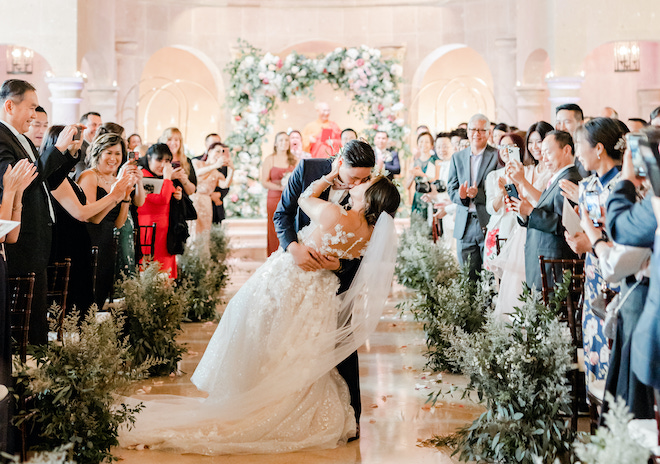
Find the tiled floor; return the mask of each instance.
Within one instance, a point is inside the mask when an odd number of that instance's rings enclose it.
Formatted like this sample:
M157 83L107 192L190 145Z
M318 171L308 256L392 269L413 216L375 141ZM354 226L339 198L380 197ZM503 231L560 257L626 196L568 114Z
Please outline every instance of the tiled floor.
M157 464L182 463L262 463L266 464L295 463L374 463L385 464L404 463L435 464L455 462L445 453L417 446L418 440L453 431L457 427L473 420L483 409L468 401L446 399L434 410L425 404L428 393L438 385L433 382L436 378L424 373L423 334L420 324L400 315L394 306L401 295L401 289L395 286L384 315L376 331L359 351L363 411L361 423L361 439L332 450L275 455L214 456L176 455L153 451L115 450L116 455L122 458L124 463ZM216 326L214 323L187 324L180 340L188 346L189 351L181 364L182 376L148 380L143 386L152 393L162 393L195 396L201 396L189 380ZM228 297L232 295L258 265L258 261L234 260ZM464 383L464 378L444 375L442 383Z

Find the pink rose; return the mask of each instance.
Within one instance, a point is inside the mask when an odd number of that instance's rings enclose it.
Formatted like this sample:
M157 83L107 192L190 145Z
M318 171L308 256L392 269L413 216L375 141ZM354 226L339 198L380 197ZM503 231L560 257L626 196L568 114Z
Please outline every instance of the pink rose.
M356 60L357 67L358 66L363 66L364 64L364 60L360 58L361 59Z
M373 127L374 130L378 130L378 124L374 124Z
M390 115L389 117L388 115L388 119L391 123L392 122L396 119L394 115Z
M240 115L236 115L238 116L235 116L235 120L238 121L240 121L242 119Z
M237 194L233 194L230 199L231 199L231 201L235 203L236 202L238 201L238 196Z
M264 85L268 85L269 84L269 80L265 78L262 81Z
M278 61L277 66L278 69L282 68L283 64L281 57Z
M268 111L265 107L260 113L263 115L267 114Z
M384 106L381 104L379 104L378 107L378 111L381 112L384 110Z

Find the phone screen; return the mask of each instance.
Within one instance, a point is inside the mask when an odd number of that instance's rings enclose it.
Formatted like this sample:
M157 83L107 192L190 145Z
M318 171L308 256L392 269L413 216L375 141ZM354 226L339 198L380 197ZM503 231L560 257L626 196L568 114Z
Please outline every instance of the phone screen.
M633 165L635 170L635 174L640 177L647 177L647 172L643 157L640 151L639 141L641 136L637 134L627 134L627 140L631 153Z
M585 192L584 198L585 200L585 205L589 216L595 226L600 226L599 222L598 220L602 217L602 213L599 194L596 192Z

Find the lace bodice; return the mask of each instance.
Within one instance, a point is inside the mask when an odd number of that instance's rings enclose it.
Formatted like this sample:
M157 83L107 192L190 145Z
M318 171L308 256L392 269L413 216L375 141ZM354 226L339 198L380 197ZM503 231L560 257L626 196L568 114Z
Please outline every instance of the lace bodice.
M342 225L337 223L331 232L322 233L322 231L316 224L312 223L299 231L298 236L301 242L325 255L335 256L341 259L356 259L363 256L369 242L360 237L356 239L354 233L345 231Z

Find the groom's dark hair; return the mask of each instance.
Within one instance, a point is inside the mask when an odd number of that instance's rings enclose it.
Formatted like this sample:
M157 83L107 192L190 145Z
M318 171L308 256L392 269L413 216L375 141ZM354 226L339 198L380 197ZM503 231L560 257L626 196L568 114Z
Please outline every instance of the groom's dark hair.
M350 167L371 168L375 166L375 155L372 147L368 143L361 140L350 140L344 147L342 157L343 155L344 160Z

